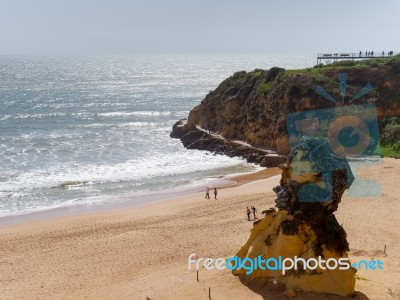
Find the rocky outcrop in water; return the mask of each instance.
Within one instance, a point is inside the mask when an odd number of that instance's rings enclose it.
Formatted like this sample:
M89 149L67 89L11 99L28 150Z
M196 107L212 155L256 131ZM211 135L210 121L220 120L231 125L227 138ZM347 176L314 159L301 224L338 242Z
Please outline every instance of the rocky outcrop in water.
M240 141L234 141L228 140L215 133L208 133L200 128L196 127L193 123L187 123L186 120L180 120L173 126L173 130L171 134L171 137L180 139L185 148L191 149L206 150L218 154L222 154L231 157L241 157L247 160L247 162L257 164L263 167L275 167L286 161L286 157L284 156L278 155L274 152L250 146Z

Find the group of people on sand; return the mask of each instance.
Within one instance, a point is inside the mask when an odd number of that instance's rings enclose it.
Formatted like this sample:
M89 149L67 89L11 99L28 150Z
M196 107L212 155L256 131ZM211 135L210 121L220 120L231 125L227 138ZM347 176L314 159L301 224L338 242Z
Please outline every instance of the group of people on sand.
M209 192L210 192L210 188L207 187L206 192L205 198L208 199L210 199ZM215 186L214 191L214 196L216 200L217 198L217 192L218 194L217 189Z
M247 218L250 222L251 219L250 218L251 212L253 215L255 221L257 218L256 213L257 211L255 207L253 206L251 206L251 210L249 207L246 208Z
M253 214L253 220L254 220L258 219L256 213L257 213L257 209L253 206L250 206L250 208L248 207L246 208L247 218L249 222L251 219L251 214ZM205 199L210 199L210 188L208 187L207 186L206 191ZM214 195L214 199L217 199L217 189L215 186L213 190Z

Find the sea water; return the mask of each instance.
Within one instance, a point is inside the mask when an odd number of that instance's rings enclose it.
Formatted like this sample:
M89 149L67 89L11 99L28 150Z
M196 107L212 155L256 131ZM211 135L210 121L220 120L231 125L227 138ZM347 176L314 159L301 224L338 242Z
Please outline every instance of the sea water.
M92 204L116 201L122 195L128 197L149 192L191 186L201 189L215 178L228 174L255 171L258 167L238 158L231 158L202 151L185 149L178 139L169 138L173 123L187 116L189 111L201 101L209 91L215 89L222 80L240 70L267 69L274 66L289 68L300 68L313 65L313 56L293 57L273 55L178 55L154 56L97 57L22 57L0 56L0 217L17 215L84 203Z

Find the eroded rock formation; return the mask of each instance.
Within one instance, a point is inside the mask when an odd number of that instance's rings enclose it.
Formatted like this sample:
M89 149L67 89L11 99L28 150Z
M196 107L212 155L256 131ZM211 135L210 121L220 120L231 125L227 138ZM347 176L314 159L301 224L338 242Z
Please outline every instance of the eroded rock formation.
M280 186L273 188L277 195L276 208L272 208L263 212L265 216L254 224L249 238L245 245L239 250L236 256L242 259L248 258L253 259L258 257L269 258L300 258L306 260L313 259L326 261L330 259L340 260L348 258L349 247L344 229L338 223L333 213L337 209L344 191L353 183L354 178L350 168L345 158L334 153L324 138L310 138L304 137L292 152L286 164L281 166L283 171ZM344 296L352 296L354 292L355 278L355 270L350 265L346 270L324 268L319 266L313 270L306 268L301 262L297 269L293 269L284 275L281 270L261 269L254 270L250 275L246 275L246 270L233 270L234 275L248 276L252 278L262 278L266 280L276 280L290 289L300 289L304 291L310 291L332 293Z

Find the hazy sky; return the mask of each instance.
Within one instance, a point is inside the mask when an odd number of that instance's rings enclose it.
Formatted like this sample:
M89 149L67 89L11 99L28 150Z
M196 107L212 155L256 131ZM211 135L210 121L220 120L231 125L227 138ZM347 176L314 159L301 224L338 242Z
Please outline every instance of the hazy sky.
M0 54L76 55L81 54L89 55L171 53L285 53L314 54L319 52L373 50L377 52L391 50L400 51L400 0L379 1L339 0L330 1L318 0L273 0L196 0L130 0L62 0L0 0Z

